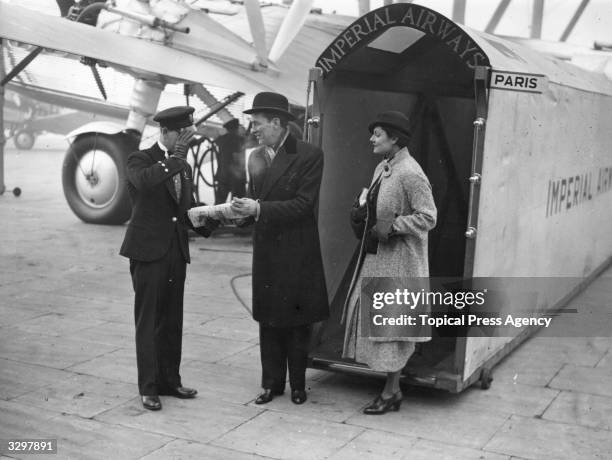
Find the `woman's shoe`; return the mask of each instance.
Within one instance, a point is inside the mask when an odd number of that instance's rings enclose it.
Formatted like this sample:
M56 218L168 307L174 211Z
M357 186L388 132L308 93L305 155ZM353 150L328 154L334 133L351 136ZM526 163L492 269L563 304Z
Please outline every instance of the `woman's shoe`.
M381 393L371 404L364 408L363 413L369 415L379 415L384 414L390 410L399 411L401 404L403 396L401 390L394 394L394 395L387 399L383 398Z

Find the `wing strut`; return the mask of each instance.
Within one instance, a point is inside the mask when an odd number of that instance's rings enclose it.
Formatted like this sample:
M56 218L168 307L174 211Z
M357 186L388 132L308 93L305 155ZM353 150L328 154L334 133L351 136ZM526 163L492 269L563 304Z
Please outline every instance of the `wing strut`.
M244 2L252 38L261 65L267 66L268 53L267 50L265 34L265 28L259 4L257 0L245 0Z
M276 36L268 57L271 61L276 62L284 53L298 33L305 22L314 0L295 0L291 6Z
M40 53L44 49L41 47L37 47L31 52L21 61L4 77L0 83L1 86L4 86L30 64Z

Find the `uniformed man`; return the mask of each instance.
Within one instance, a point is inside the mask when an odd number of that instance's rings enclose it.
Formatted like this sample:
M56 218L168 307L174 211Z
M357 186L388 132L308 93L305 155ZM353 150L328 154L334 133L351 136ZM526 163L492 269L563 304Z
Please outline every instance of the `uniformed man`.
M128 189L132 203L132 216L119 254L130 258L130 270L135 296L136 347L139 390L144 408L151 410L161 410L159 395L168 395L180 398L194 398L198 391L183 386L179 372L182 343L183 299L186 265L190 260L188 241L188 228L192 228L185 211L196 204L192 194L192 171L186 160L189 142L194 134L192 113L194 109L186 106L169 108L158 113L154 118L160 125L160 139L148 149L132 153L127 160ZM214 226L210 221L211 226L206 225L195 230L208 237Z

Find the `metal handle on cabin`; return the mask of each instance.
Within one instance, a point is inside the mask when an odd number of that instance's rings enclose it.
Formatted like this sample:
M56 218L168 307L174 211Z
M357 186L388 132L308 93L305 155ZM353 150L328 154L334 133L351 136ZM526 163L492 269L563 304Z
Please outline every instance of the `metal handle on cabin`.
M470 190L468 210L467 227L465 234L466 238L472 239L476 238L477 232L476 222L474 222L473 209L473 204L475 191L475 187L480 186L482 177L480 173L475 171L477 147L478 143L486 122L485 118L478 117L473 123L475 130L472 155L472 170L469 178L470 186Z
M303 129L303 140L306 142L310 142L310 134L308 128L308 121L310 120L309 115L309 106L311 90L312 86L314 82L310 78L307 84L306 98L305 111L305 115Z
M305 109L304 125L303 130L304 132L303 136L306 142L312 142L312 137L311 128L318 128L320 124L320 117L315 116L309 117L309 110L314 114L315 107L315 103L314 99L318 81L320 81L322 74L322 70L317 67L309 69ZM312 106L310 104L311 94L313 98ZM313 121L316 120L316 123Z
M318 116L314 116L310 118L309 117L307 121L308 125L313 127L314 128L318 128L320 124L320 117Z

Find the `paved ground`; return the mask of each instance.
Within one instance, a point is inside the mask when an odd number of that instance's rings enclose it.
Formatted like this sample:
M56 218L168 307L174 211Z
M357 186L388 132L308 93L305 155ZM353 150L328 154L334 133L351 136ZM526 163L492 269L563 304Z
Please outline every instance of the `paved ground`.
M132 317L132 294L126 261L117 254L125 228L85 225L70 212L62 196L60 178L63 142L49 136L38 140L35 151L18 153L8 144L6 163L7 187L21 186L22 197L0 196L0 249L0 438L58 438L59 452L55 458L96 459L254 459L258 458L335 459L572 459L612 459L612 338L532 338L495 369L495 380L490 390L470 389L459 395L416 389L407 394L401 411L380 417L363 416L360 410L379 390L381 382L308 370L309 402L295 407L285 395L263 407L252 404L259 389L259 368L256 325L233 293L229 283L237 275L250 273L250 246L248 238L231 236L194 240L186 290L183 377L185 384L197 387L200 395L194 400L161 399L165 408L157 414L143 409L137 396ZM612 294L612 270L605 271L572 305L599 307L609 305ZM249 292L250 277L238 277L233 282L244 296ZM603 329L610 331L612 320Z

